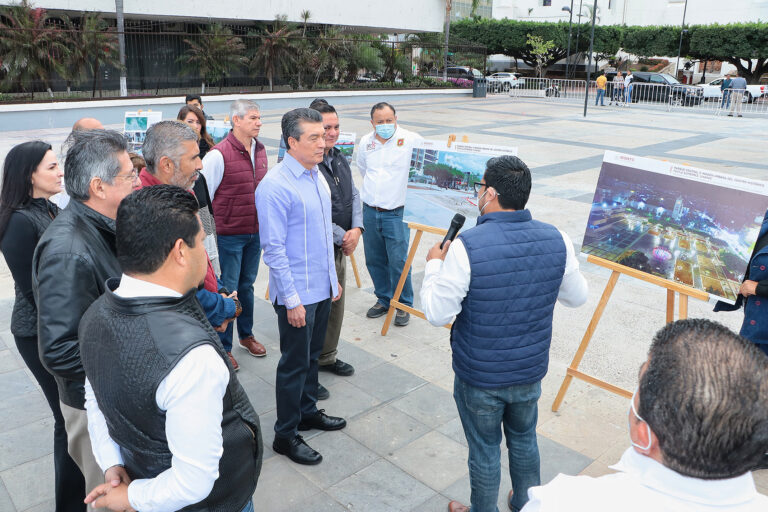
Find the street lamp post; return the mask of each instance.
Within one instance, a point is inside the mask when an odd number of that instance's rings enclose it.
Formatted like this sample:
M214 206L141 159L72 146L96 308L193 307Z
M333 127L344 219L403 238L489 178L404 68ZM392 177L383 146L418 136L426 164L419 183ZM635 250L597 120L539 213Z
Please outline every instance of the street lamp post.
M675 77L676 79L678 74L679 68L679 63L681 55L682 45L684 33L686 32L685 28L685 19L687 11L687 6L688 0L685 0L683 17L681 26L681 30L679 42L679 46L676 65L675 72Z
M577 56L580 52L579 51L579 41L581 24L582 10L582 1L584 0L580 0L579 3L579 12L577 16L578 17L578 21L576 39L576 48ZM576 71L574 70L573 74L575 75Z
M567 49L566 68L566 79L569 78L570 57L571 41L572 32L573 4L574 0L571 0L571 4L570 7L563 7L562 10L569 12L569 32Z
M584 113L584 117L586 117L587 111L589 86L591 81L592 71L592 58L594 38L595 26L596 13L597 7L597 0L594 0L594 4L592 12L591 31L589 51L589 57L588 71L585 94Z

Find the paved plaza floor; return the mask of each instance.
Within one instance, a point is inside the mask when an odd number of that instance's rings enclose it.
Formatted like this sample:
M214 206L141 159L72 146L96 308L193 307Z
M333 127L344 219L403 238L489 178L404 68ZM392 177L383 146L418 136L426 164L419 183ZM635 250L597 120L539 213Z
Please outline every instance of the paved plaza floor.
M265 449L264 463L254 501L259 511L445 511L450 498L469 503L466 443L452 396L453 378L448 331L414 317L406 328L392 327L386 337L380 335L383 319L368 320L364 313L375 301L361 246L355 252L362 282L358 289L348 268L346 311L338 357L356 366L355 375L345 378L322 373L320 379L332 396L318 405L332 415L346 416L349 426L342 431L307 435L309 444L324 455L323 463L312 468L298 465L271 451L275 413L275 369L280 355L275 312L264 298L268 271L262 264L256 284L255 335L268 348L267 358L255 359L239 348L234 353L241 366L238 376L261 418ZM767 162L768 119L764 118L717 118L709 115L609 108L593 109L585 120L580 107L501 97L482 99L456 98L396 103L399 124L428 138L445 139L450 134L467 135L471 142L518 146L520 156L532 169L534 184L529 206L535 218L550 222L567 232L579 250L604 150L615 150L753 178L768 179ZM608 279L608 272L580 259L590 287L588 304L574 310L556 306L549 372L543 382L538 427L543 483L560 473L602 476L628 446L627 400L579 381L573 383L559 412L551 412L551 404ZM9 328L13 294L12 281L3 261L0 278L0 512L53 511L52 417L39 389L17 353ZM664 324L665 290L622 276L581 366L584 371L629 390L635 387L638 367L645 359L653 333ZM370 100L338 108L342 130L356 132L358 138L369 130ZM68 130L0 133L0 159L18 142L40 137L59 147ZM276 162L281 112L264 110L261 140L267 147L271 166ZM688 316L714 318L738 330L742 313L712 313L712 304L691 301ZM439 238L425 234L412 270L417 289L422 279L426 252ZM768 471L755 473L758 489L768 495ZM498 502L502 511L510 483L504 472ZM502 456L503 473L509 465Z

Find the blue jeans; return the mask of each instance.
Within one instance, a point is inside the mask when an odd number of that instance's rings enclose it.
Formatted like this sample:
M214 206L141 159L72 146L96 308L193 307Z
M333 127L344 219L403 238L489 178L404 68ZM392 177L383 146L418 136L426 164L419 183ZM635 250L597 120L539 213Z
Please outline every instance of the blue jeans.
M726 109L730 107L730 91L725 90L727 91L723 91L721 102L721 108L725 108Z
M241 512L254 512L254 507L253 502L254 501L250 500L249 501L244 508L243 508Z
M374 292L380 304L388 309L407 258L410 231L403 221L403 207L390 211L381 212L365 204L363 210L363 223L365 229L363 235L366 265L374 285ZM413 291L411 281L411 273L410 269L400 297L400 302L409 306L413 306Z
M221 280L223 284L230 292L237 291L237 295L242 307L242 313L236 320L239 338L245 338L252 335L254 303L254 295L253 286L258 272L260 256L260 239L258 233L251 235L218 235L218 242L219 259L221 270ZM220 338L226 351L232 351L233 329L234 321L228 325L226 333L220 333Z
M599 89L598 87L595 101L595 105L599 105L598 104L599 101L602 106L604 106L605 89Z
M625 103L631 103L632 85L630 84L629 86L625 88Z
M497 505L500 481L500 447L502 426L508 451L510 476L514 493L511 504L513 510L518 511L528 502L528 488L540 485L540 462L536 434L537 414L537 402L541 392L540 382L497 389L485 389L472 386L463 381L457 376L454 382L454 396L469 448L469 470L471 490L471 512L498 512Z

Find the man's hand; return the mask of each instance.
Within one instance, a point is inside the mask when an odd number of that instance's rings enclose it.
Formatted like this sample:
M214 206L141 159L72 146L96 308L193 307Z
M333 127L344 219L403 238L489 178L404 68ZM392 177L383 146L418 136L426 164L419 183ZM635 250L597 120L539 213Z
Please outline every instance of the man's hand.
M306 314L305 309L302 304L292 309L287 309L287 318L290 325L296 328L301 328L307 325L305 320Z
M119 465L115 465L107 469L105 473L105 483L109 484L113 487L117 487L121 483L130 484L131 480L126 470L123 466Z
M128 499L128 484L121 482L118 486L114 487L109 482L98 486L91 491L86 497L84 501L86 504L90 504L95 508L107 508L113 511L118 511L135 512Z
M345 256L348 256L354 252L356 248L360 238L362 230L358 227L346 231L342 241L342 251Z
M227 298L237 298L237 291L234 291L228 295L223 293L221 293L222 297Z
M334 297L332 298L332 302L336 302L337 301L341 298L343 291L342 287L340 283L338 283L338 294Z
M233 321L234 318L233 318L225 320L221 325L217 326L214 326L214 330L221 333L225 332L229 323Z
M750 280L745 280L741 285L739 292L739 294L743 295L745 298L756 294L756 288L759 282Z
M442 249L440 247L440 243L435 244L428 252L426 260L429 261L435 259L439 259L444 260L449 248L451 241L449 240L445 242L445 243Z

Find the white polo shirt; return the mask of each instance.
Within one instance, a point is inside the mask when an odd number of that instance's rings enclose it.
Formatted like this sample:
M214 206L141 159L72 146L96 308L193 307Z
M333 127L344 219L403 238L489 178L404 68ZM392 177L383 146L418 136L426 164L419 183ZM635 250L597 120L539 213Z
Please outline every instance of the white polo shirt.
M363 185L361 191L362 202L368 205L389 210L404 206L412 152L414 143L423 139L420 135L402 128L398 125L394 135L384 143L375 138L375 132L370 132L362 137L358 146L357 155L357 166L363 178Z

